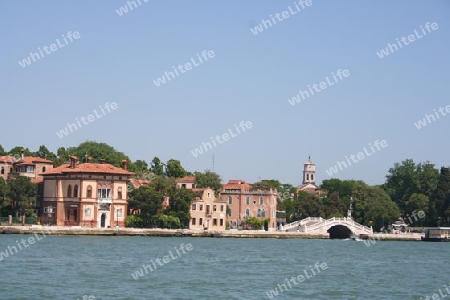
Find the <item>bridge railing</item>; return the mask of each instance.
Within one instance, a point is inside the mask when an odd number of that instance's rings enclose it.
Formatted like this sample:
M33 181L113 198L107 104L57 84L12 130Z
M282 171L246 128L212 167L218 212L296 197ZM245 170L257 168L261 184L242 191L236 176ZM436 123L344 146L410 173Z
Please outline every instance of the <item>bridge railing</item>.
M335 223L339 224L343 223L348 226L355 229L358 229L365 232L369 233L373 233L373 232L372 228L367 227L357 223L352 219L350 218L338 218L334 217L329 219L322 222L317 223L310 226L304 226L303 230L301 231L306 232L307 232L319 229L319 228L334 224Z
M284 225L284 226L280 229L284 231L287 230L294 228L299 228L297 227L303 226L307 223L312 221L316 221L320 222L324 220L323 218L319 217L307 217L307 218Z

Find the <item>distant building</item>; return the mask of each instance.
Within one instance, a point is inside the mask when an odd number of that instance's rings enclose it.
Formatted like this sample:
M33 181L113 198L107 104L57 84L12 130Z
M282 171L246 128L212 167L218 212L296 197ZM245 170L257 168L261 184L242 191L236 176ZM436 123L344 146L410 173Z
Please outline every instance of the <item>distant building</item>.
M41 223L48 223L60 226L112 227L124 227L127 213L128 197L127 184L129 179L134 173L127 171L127 160L122 161L122 168L118 168L110 164L106 164L103 158L100 163L92 163L90 158L86 163L78 164L78 158L72 155L70 163L49 170L41 174L44 178L42 196L42 202L40 209Z
M314 194L319 195L320 195L320 187L315 184L316 180L316 169L315 164L312 163L309 157L307 162L304 164L303 175L303 180L301 185L297 186L297 191L303 191Z
M177 187L180 188L192 189L196 188L196 184L195 183L196 177L194 176L185 176L185 177L177 179L176 180Z
M33 183L38 183L43 181L43 177L39 174L53 169L53 161L38 157L24 156L23 151L20 157L21 158L12 156L0 156L0 175L5 181L17 178L18 176L22 176L29 177Z
M250 184L240 180L229 180L229 183L223 185L223 189L220 193L220 198L228 203L228 221L231 228L239 228L242 224L245 218L255 217L261 220L269 219L268 227L264 229L269 231L276 230L276 223L277 217L276 213L278 194L276 190L252 190Z
M222 200L216 199L215 194L213 189L209 188L203 188L201 189L193 189L194 194L195 192L195 197L191 203L190 213L191 217L189 229L214 230L226 230L226 201Z

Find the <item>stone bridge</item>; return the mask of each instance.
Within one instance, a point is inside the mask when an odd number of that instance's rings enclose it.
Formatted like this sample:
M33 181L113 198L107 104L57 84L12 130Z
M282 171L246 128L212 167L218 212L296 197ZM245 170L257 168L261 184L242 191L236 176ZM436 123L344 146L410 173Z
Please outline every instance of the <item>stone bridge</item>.
M329 218L331 219L315 218L310 217L300 221L292 222L294 223L287 224L280 229L283 231L295 231L303 233L318 234L325 234L329 233L331 238L347 238L351 235L369 234L373 234L373 229L362 225L356 222L350 217L346 218Z

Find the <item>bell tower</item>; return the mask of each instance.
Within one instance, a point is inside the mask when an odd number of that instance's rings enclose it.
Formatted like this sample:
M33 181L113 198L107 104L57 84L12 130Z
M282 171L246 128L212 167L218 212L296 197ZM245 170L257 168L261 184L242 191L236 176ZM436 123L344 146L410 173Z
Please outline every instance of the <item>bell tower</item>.
M303 184L307 184L310 183L315 185L315 180L316 175L315 164L312 163L309 155L308 161L304 164L303 177Z

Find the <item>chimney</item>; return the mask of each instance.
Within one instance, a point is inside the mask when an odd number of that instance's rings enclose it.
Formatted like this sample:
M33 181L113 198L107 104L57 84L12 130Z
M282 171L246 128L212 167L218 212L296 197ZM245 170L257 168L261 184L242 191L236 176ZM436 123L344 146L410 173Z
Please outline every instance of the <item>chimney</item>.
M23 149L21 149L21 161L25 160L24 159L24 154L25 150Z
M103 157L101 160L100 158L100 163L103 164L105 164L106 161Z
M127 160L122 160L122 169L127 170Z
M70 159L70 168L76 168L77 162L78 160L76 156L71 156Z
M87 156L87 161L85 162L89 163L92 163L92 160L93 158L89 156L88 158Z

